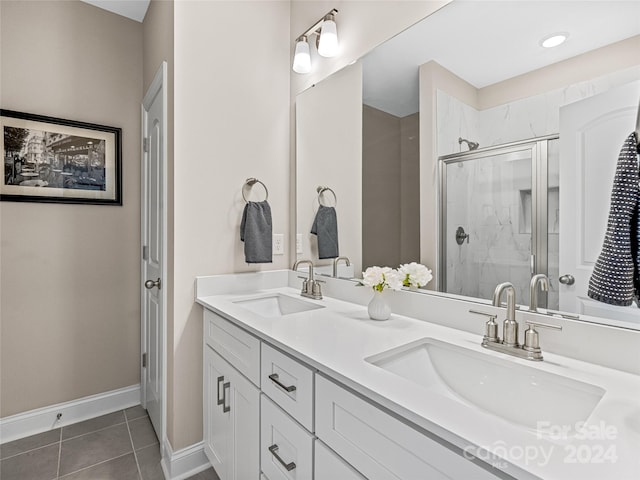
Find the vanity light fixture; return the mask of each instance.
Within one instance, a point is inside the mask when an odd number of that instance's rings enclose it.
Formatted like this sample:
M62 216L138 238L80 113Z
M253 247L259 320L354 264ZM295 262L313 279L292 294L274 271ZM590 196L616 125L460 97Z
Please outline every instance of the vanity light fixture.
M319 36L317 49L319 55L329 58L335 56L338 52L338 48L337 27L335 21L335 16L332 12L325 16L322 24L320 36Z
M293 62L293 68L294 72L301 74L309 73L311 69L310 50L306 35L302 35L296 42L294 59Z
M568 33L555 33L545 37L540 41L540 45L545 48L552 48L560 45L566 41L568 37Z
M311 69L310 52L308 38L312 35L316 35L316 46L318 54L324 57L332 57L336 55L338 50L337 28L334 15L338 13L338 9L332 9L312 26L296 39L295 51L293 63L293 71L297 73L304 74L309 73Z

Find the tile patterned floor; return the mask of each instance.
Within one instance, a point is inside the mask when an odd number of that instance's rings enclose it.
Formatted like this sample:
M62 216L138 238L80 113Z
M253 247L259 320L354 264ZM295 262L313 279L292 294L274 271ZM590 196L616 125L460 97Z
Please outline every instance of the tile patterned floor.
M131 408L0 445L0 480L164 480L160 462L159 443L146 412L140 405ZM190 478L189 480L220 480L213 469L209 469Z

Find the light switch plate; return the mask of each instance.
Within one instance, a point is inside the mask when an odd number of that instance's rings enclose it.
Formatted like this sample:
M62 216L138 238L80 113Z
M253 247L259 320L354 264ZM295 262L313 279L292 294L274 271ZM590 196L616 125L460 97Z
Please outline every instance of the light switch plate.
M273 255L283 255L284 253L284 234L273 234L272 251Z
M296 252L297 254L301 254L305 252L303 252L302 238L302 234L297 234L296 237Z

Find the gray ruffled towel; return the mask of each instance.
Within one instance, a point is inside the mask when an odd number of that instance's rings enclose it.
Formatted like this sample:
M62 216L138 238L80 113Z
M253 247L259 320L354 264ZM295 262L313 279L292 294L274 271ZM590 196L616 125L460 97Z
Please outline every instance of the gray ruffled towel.
M336 211L334 207L328 207L320 205L315 217L310 233L317 235L318 251L319 259L327 259L339 257L338 241L337 222Z
M638 246L640 235L638 216L640 209L640 189L639 185L640 171L638 156L638 140L634 131L625 141L619 155L613 185L607 228L602 250L597 260L589 282L588 297L609 304L621 306L630 306L640 293L640 262Z
M245 258L247 263L272 263L272 219L270 207L266 200L259 202L247 202L244 209L240 229L240 238L244 243L244 248Z

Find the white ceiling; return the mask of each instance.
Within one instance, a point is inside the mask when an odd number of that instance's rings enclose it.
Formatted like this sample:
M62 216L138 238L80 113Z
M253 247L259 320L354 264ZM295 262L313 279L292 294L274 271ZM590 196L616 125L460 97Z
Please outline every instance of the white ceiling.
M142 22L149 6L150 0L80 0L84 2L139 22Z
M581 0L557 1L514 0L504 1L468 0L453 2L419 23L378 47L363 59L364 76L363 93L365 103L401 117L418 111L418 66L432 59L476 87L481 88L612 43L640 34L640 0L613 1ZM542 38L557 32L569 32L569 38L563 45L549 50L538 45Z

